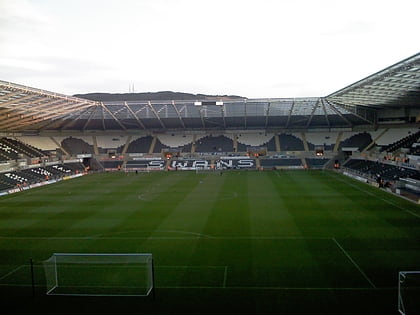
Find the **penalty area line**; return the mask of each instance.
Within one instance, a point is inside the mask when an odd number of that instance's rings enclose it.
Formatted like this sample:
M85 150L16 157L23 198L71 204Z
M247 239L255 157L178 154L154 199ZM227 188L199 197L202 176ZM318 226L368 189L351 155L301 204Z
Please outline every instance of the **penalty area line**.
M348 253L340 244L334 237L332 239L333 241L337 246L356 268L369 283L372 287L372 288L376 289L376 287L374 284L365 273L361 268L352 258Z
M4 275L0 277L0 281L6 278L19 270L24 267L28 265L21 265L17 267Z

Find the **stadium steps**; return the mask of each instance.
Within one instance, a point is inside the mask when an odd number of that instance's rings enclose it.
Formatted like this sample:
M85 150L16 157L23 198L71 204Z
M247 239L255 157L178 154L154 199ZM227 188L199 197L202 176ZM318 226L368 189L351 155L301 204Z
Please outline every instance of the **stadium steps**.
M420 131L417 132L409 135L393 143L392 143L381 150L382 152L386 151L387 152L394 152L402 148L409 148L413 143L417 142L420 136Z
M387 128L379 134L375 139L373 139L371 143L363 149L361 153L364 153L373 147L377 141L378 140L390 129Z
M279 135L277 132L274 137L275 142L276 152L280 152L280 142Z
M191 153L195 153L196 151L196 139L197 141L196 136L194 133L193 137L193 141L191 147Z
M99 153L98 147L97 143L97 139L96 136L92 136L93 142L93 146L94 152L97 156Z
M157 141L157 137L158 136L154 135L149 149L148 154L152 154L154 151L155 146Z
M53 138L55 137L50 137L50 139L57 145L57 149L58 148L63 152L64 152L65 155L70 156L69 152L66 151L56 139Z
M308 152L309 150L308 144L306 138L306 136L304 132L302 132L301 135L304 147L305 152ZM305 165L304 163L303 165Z
M234 152L238 152L238 138L237 134L234 134L233 137L233 150Z
M333 152L336 152L334 153L338 152L338 150L340 146L341 141L343 134L343 133L344 132L340 131L337 136L336 142L334 147Z
M122 154L126 154L128 148L130 143L131 143L132 136L130 134L127 138L127 139L122 151Z

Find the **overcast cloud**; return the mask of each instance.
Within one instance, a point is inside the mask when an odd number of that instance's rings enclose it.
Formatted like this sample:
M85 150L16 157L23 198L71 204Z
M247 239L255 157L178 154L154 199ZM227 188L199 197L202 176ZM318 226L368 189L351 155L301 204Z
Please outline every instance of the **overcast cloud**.
M137 92L169 90L204 94L234 94L249 97L281 97L324 96L419 52L420 4L418 0L389 1L385 0L324 1L298 0L285 1L277 0L119 0L115 1L95 0L0 0L0 79L66 94L94 92L128 92L131 83Z

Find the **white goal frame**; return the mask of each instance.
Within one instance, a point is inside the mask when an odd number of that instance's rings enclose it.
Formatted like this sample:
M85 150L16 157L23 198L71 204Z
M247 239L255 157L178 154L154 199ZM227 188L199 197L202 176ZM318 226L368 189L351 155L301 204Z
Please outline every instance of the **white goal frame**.
M154 282L154 270L153 257L151 253L54 253L51 257L43 262L46 280L46 295L53 295L82 296L147 296L154 292L155 287ZM125 277L129 279L130 284L123 283L125 279L120 283L116 282L116 273L123 271ZM102 282L107 280L108 276L113 281L112 285L106 285L99 283L95 283L95 277ZM139 279L138 284L135 277L140 273L143 279ZM65 269L75 269L74 276ZM89 271L93 276L93 280L89 278ZM95 274L99 269L101 273Z
M130 164L130 167L127 167L127 165L124 166L123 171L127 173L128 172L136 172L136 171L140 173L140 172L144 173L148 173L152 170L153 170L149 165L145 164Z
M402 315L404 315L411 314L410 309L406 310L407 306L405 302L403 291L404 290L403 285L406 280L406 278L415 275L419 280L417 280L420 284L420 275L420 271L400 271L398 274L398 312ZM420 288L417 287L418 291Z
M210 166L207 167L196 167L195 170L197 174L204 173L213 172L216 170Z

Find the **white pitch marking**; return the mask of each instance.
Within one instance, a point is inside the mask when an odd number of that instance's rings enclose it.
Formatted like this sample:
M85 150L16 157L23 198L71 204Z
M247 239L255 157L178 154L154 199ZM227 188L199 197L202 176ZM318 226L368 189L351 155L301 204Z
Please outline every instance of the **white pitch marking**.
M373 283L360 267L345 250L339 243L335 238L332 238L332 239L334 242L340 249L345 255L353 264L359 271L363 276L369 283L372 287L376 289L376 287Z

